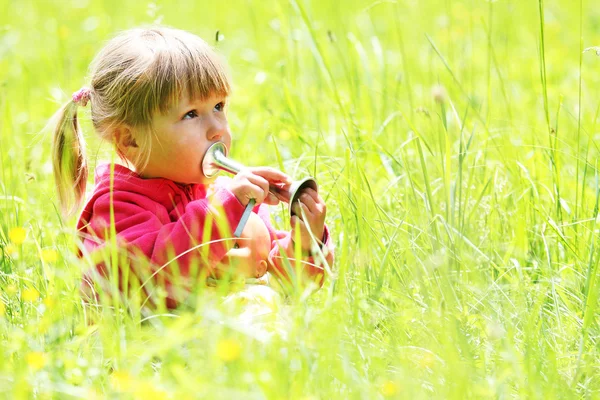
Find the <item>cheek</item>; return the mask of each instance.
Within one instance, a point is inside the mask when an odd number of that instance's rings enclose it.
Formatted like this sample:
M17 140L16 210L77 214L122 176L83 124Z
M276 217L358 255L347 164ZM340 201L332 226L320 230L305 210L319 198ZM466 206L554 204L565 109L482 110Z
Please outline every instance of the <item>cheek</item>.
M224 143L225 143L229 149L232 141L232 135L230 130L228 126L226 130L220 140Z
M196 151L197 147L193 140L187 137L181 136L173 135L163 148L165 154L168 153L169 157L173 157L170 162L178 163L188 158L192 154Z

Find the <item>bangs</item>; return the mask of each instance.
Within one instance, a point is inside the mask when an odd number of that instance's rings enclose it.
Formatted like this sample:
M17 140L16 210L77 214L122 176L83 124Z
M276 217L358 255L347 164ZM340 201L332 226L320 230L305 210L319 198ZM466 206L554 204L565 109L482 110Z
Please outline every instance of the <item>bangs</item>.
M125 119L135 126L145 126L149 125L155 112L165 113L172 107L178 104L185 95L190 99L204 100L212 96L228 96L231 88L227 72L219 57L208 44L198 37L183 31L172 29L152 29L144 32L141 38L145 43L149 52L146 66L134 81L131 90L130 103L124 108L129 111Z

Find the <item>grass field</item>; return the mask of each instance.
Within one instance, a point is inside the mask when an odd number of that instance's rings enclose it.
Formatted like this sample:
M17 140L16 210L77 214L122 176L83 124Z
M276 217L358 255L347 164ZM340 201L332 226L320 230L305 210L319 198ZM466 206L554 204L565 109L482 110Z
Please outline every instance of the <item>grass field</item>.
M0 0L0 127L0 398L230 398L243 399L444 398L596 398L600 397L599 222L600 58L591 47L600 46L600 9L591 1L450 0L310 1L155 2L67 0L60 3ZM336 245L336 262L324 288L307 298L297 292L286 305L288 338L265 341L220 309L213 297L199 298L197 309L174 315L160 312L142 323L140 314L104 309L95 324L87 324L77 289L85 266L74 255L74 221L59 217L50 161L51 134L42 130L48 119L86 80L88 66L96 52L119 30L154 23L187 29L210 41L227 60L235 85L229 117L234 136L233 157L249 165L274 165L294 176L315 175L328 204L328 220ZM100 143L84 120L90 163L111 158L110 147Z

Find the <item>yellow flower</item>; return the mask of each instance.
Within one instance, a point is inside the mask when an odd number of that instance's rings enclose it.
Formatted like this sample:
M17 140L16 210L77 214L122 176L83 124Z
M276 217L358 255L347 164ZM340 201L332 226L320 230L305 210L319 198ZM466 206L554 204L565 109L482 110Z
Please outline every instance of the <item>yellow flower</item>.
M134 398L142 400L160 400L165 399L168 397L166 392L158 389L150 383L145 382L137 385L137 387L134 393Z
M29 367L34 370L38 370L44 367L46 363L47 359L46 358L46 354L41 352L31 352L26 355L26 361Z
M22 291L22 299L25 301L30 302L34 302L38 300L40 296L38 291L34 288L28 288Z
M383 385L381 389L381 392L384 397L391 397L395 395L398 391L397 385L393 382L392 381L388 381L383 384Z
M6 307L4 303L1 300L0 303L0 317L4 316L5 314Z
M116 371L111 374L110 379L113 387L121 391L127 392L133 389L135 383L133 379L130 374L124 371Z
M58 259L58 254L56 250L49 248L51 249L42 249L41 253L41 257L44 262L49 263L55 263Z
M49 311L53 309L55 305L55 301L54 298L50 297L46 297L43 301L43 303Z
M217 344L216 354L222 361L228 362L236 360L240 357L242 348L240 343L236 340L232 339L221 339Z
M20 227L11 228L8 234L10 241L16 245L18 245L22 244L25 240L27 232L25 228Z
M279 132L279 135L280 139L284 140L288 140L290 139L292 135L291 134L288 130L284 129Z

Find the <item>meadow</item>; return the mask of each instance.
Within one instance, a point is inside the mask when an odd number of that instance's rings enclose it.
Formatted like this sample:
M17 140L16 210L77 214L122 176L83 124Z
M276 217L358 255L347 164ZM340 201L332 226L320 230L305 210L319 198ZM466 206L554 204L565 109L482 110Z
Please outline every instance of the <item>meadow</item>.
M592 1L497 0L265 1L235 0L225 3L201 1L66 0L61 2L0 0L0 129L0 398L70 399L113 398L357 399L412 398L600 398L599 222L600 180L599 168L600 56L600 10ZM273 165L296 177L315 175L328 205L327 219L336 247L336 260L323 288L312 294L293 292L281 313L287 314L286 337L264 335L243 325L219 305L214 296L199 297L195 308L174 312L162 311L147 315L120 307L104 307L90 324L77 289L87 265L75 256L75 218L61 218L52 174L51 133L43 129L54 112L88 81L88 65L105 42L121 29L158 23L192 31L207 40L227 61L235 84L228 116L234 136L233 157L247 165ZM110 147L94 137L87 110L81 110L90 165L113 157Z

